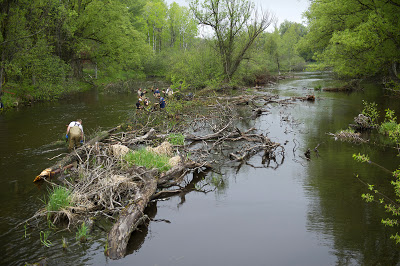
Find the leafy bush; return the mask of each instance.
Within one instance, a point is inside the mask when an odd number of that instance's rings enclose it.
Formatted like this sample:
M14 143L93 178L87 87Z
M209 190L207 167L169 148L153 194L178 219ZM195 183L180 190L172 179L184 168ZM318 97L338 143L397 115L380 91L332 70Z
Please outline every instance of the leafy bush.
M379 129L379 132L387 136L393 141L397 143L400 143L400 124L397 124L396 119L397 121L397 117L395 115L394 111L390 110L391 109L386 109L385 121L382 123Z
M377 109L377 104L374 102L370 103L366 101L363 101L364 107L363 111L362 109L362 114L370 118L371 120L371 126L376 127L374 126L378 126L379 113Z

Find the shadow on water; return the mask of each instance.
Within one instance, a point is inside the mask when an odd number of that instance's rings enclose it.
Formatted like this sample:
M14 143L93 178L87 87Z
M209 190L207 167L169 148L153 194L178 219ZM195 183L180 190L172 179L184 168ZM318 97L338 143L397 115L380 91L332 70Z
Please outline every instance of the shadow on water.
M350 156L354 153L368 153L372 160L389 169L396 169L399 163L395 150L370 143L359 145L336 142L327 133L346 129L363 107L362 100L377 102L381 112L388 107L400 113L398 101L383 95L379 87L373 84L363 83L364 91L349 94L315 91L314 87L335 87L343 85L341 81L336 81L327 73L297 73L294 78L283 81L271 88L265 88L264 93L277 93L282 98L312 94L316 96L316 102L300 102L284 105L274 104L267 106L269 112L253 120L243 121L246 128L255 127L275 142L281 143L285 151L280 157L272 158L267 154L259 154L243 164L220 160L221 164L219 171L222 175L218 188L205 193L194 190L208 180L220 180L210 173L194 175L187 183L184 192L167 200L150 204L146 211L151 221L133 234L128 246L128 256L118 261L108 260L103 253L108 224L94 230L89 242L84 245L77 244L70 232L52 233L50 240L55 244L49 249L41 245L37 228L28 228L26 239L24 228L13 229L15 225L33 215L43 204L40 200L46 193L46 186L37 189L32 183L34 176L50 164L49 159L63 152L63 144L48 144L60 140L69 121L78 118L83 118L85 130L89 131L99 127L110 128L123 121L134 111L135 94L123 94L103 95L94 91L56 103L39 104L0 115L0 171L3 184L0 188L0 197L3 203L0 208L1 217L0 224L2 248L2 265L16 265L37 261L43 256L48 257L52 264L75 265L83 264L96 265L300 265L395 265L400 262L398 247L389 237L394 231L381 225L379 220L386 214L375 205L363 203L360 195L365 192L365 188L353 175L358 174L364 181L382 187L381 191L391 193L390 177L375 167L357 164ZM69 239L70 246L65 252L60 242L62 235ZM308 148L311 152L311 160L307 160L304 154ZM316 146L319 154L313 151Z

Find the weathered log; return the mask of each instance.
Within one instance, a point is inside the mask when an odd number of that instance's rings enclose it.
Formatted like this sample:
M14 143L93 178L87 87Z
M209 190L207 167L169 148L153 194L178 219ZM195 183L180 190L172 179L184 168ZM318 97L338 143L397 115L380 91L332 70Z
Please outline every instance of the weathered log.
M170 180L180 176L185 173L188 169L192 169L205 167L207 168L212 167L207 163L202 164L191 161L173 167L157 180L154 171L146 172L143 173L142 179L144 183L133 202L127 205L121 213L117 221L116 221L108 235L108 246L107 255L112 259L119 259L124 257L129 239L131 234L140 224L142 220L144 210L150 200L153 199L156 194L157 186L165 185Z
M145 172L142 177L144 184L134 201L126 206L119 216L108 235L108 246L107 255L112 259L118 259L122 258L126 254L126 250L129 239L131 234L141 223L144 210L148 203L152 195L156 192L157 186L157 181L155 177L150 173Z
M52 166L44 170L35 178L33 182L35 182L39 181L44 178L49 177L65 169L69 165L75 161L79 160L79 158L81 158L85 157L86 151L86 147L93 145L97 142L99 142L105 139L113 132L119 129L121 127L119 126L106 131L100 132L97 136L86 143L65 156L55 164Z

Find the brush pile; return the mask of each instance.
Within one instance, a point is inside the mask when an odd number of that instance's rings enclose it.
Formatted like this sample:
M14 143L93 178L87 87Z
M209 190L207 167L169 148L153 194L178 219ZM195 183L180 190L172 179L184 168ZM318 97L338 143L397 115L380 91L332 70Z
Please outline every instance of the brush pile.
M243 106L244 110L240 116L237 108L233 109L230 101L221 104L219 99L211 105L207 105L207 115L201 115L199 111L195 116L187 117L179 127L186 130L182 133L174 132L183 135L184 142L179 144L167 142L170 131L151 128L152 117L148 117L148 123L135 130L133 122L131 130L114 133L110 131L94 141L90 141L52 166L41 179L56 187L63 186L68 192L70 204L56 211L40 210L35 216L46 216L54 224L63 220L68 222L68 227L89 220L93 217L105 217L114 221L114 225L108 234L107 255L113 259L122 258L126 252L126 247L131 234L145 219L144 211L149 201L178 194L184 187L184 178L190 172L200 172L231 164L244 164L253 156L262 153L262 164L274 162L277 168L284 161L284 148L278 143L273 142L266 136L256 132L255 128L246 129L247 122L253 119L252 110L248 105ZM140 151L167 158L163 166L145 166L129 159ZM274 97L251 99L252 105L271 103L278 103ZM55 184L50 180L54 173L60 173L59 184ZM155 113L157 117L164 116L168 121L169 113ZM162 159L146 159L153 162L160 161Z

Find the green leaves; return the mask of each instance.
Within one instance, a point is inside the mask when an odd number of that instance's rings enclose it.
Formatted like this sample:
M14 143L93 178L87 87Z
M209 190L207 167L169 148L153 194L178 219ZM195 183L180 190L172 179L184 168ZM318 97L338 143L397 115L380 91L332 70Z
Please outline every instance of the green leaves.
M356 1L334 0L312 1L309 10L305 13L309 23L309 34L305 37L306 41L303 45L312 47L314 52L319 54L318 58L328 66L333 67L336 72L344 76L353 76L372 75L386 71L386 66L394 61L398 62L400 58L400 54L397 48L400 40L398 17L400 11L400 7L390 1L386 2L382 1L368 1L364 2Z
M353 156L352 156L355 161L363 163L369 162L369 157L366 155L362 154L358 153L360 154L353 154Z

